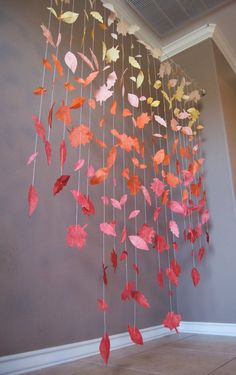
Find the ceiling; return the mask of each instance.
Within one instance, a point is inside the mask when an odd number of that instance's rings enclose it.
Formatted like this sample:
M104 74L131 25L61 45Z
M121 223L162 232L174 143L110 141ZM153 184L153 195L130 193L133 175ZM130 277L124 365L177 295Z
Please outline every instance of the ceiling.
M163 38L174 33L183 27L207 15L221 7L232 2L232 0L125 0L132 8L157 34L161 38Z

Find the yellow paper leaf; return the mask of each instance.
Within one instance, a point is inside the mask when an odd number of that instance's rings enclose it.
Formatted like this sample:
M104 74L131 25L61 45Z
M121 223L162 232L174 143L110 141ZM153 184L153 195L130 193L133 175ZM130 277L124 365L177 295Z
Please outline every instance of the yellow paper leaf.
M94 18L101 23L103 23L103 18L99 12L95 11L91 11L90 13L93 18Z
M182 99L184 94L184 89L182 85L180 85L179 87L178 85L176 92L174 96L177 101L181 102Z
M49 7L46 8L57 18L57 14L55 10L53 9L55 8Z
M200 124L197 126L197 130L201 130L205 128L204 127L202 124Z
M144 75L141 69L137 77L137 82L136 80L137 84L137 88L140 88L144 80Z
M161 88L162 84L161 80L156 80L153 86L156 90L157 89Z
M151 104L153 102L153 98L151 97L150 96L147 100L147 104Z
M158 100L156 100L151 103L151 107L158 107L160 103L160 101Z
M132 76L132 77L129 78L134 82L136 82L136 77Z
M136 59L134 57L130 56L129 57L129 62L132 67L139 69L141 69L140 65Z
M120 51L118 50L118 46L114 47L113 47L107 50L105 58L106 58L106 63L116 62L119 58L119 55Z
M79 15L79 14L74 12L68 11L66 12L61 14L58 18L59 19L60 19L64 22L68 24L73 24L77 19Z
M105 43L103 40L102 45L102 59L104 62L106 54L107 50L107 48Z
M189 125L190 127L195 123L198 118L200 114L200 113L196 108L192 107L188 109L187 108L187 112L190 114L190 118Z
M163 90L161 90L162 94L165 99L169 104L169 109L173 108L172 107L172 101L169 97L167 93Z

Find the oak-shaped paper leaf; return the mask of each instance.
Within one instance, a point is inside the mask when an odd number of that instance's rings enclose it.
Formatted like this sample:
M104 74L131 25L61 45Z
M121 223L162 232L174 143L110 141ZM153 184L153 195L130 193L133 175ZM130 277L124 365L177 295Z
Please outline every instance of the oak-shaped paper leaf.
M164 327L169 328L171 330L175 329L178 334L178 328L180 324L181 319L182 319L181 315L177 314L176 314L172 311L173 312L168 312L164 320L163 321Z
M72 225L67 228L67 238L66 238L68 246L72 247L76 247L79 249L80 249L85 246L86 242L87 235L88 235L85 229L87 226L87 224L83 225L85 226L76 225Z
M100 105L113 95L113 91L109 90L106 84L103 84L94 94L96 101L100 103Z
M160 197L163 193L165 188L165 184L159 179L158 178L154 178L153 181L150 186L152 191L156 194L157 197Z

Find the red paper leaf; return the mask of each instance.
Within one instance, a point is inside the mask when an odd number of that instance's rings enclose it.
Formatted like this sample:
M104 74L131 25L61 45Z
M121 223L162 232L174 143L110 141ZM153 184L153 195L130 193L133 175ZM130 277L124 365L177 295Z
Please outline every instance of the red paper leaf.
M32 116L32 118L34 122L35 129L37 134L42 140L45 144L46 140L46 134L45 129L43 125L40 121L38 117L34 116Z
M155 247L157 251L159 251L161 253L165 251L165 250L169 250L170 247L169 246L164 237L157 234L155 237L154 244Z
M160 197L164 191L165 187L165 185L160 179L156 178L154 178L153 181L150 186L152 191L155 193L157 197Z
M48 114L48 124L50 127L51 128L52 128L52 124L53 112L54 107L55 103L56 102L54 102L51 107Z
M128 300L132 297L132 291L134 290L135 286L133 282L129 281L128 281L125 286L121 294L121 299L125 301L125 300L129 299Z
M134 176L131 176L127 183L127 185L130 190L130 194L132 195L136 195L139 191L141 187L141 184L138 176L136 175L132 175Z
M70 177L69 175L63 175L59 177L55 183L53 188L53 192L54 196L62 190L67 184Z
M130 219L134 218L138 216L140 212L140 210L133 210L129 215L128 219Z
M181 315L177 314L176 314L173 312L168 312L164 320L163 321L164 327L171 329L169 330L175 329L178 334L178 331L177 326L178 328L180 324L180 320L182 319Z
M163 271L164 270L160 269L157 274L157 282L160 288L163 288L163 283L164 285L163 280Z
M195 287L197 286L200 281L200 274L198 270L196 269L198 268L193 267L191 273L193 283Z
M102 168L98 169L95 173L94 176L91 177L90 182L91 185L99 184L105 181L107 178L109 174L109 169L107 168Z
M40 86L40 87L35 88L33 92L35 95L41 95L45 94L47 90L43 87Z
M112 266L114 270L115 273L117 266L117 254L114 249L113 249L110 255L110 258Z
M64 164L66 160L67 151L66 149L66 145L64 140L63 139L60 145L60 164L63 169L64 165Z
M161 210L161 207L156 207L155 211L154 209L153 217L154 221L157 221L158 218Z
M138 116L136 120L136 126L139 128L144 128L146 124L147 125L150 121L150 117L147 112L145 113L140 113L142 114Z
M175 260L177 259L172 259L171 262L171 267L178 278L181 272L181 268L180 264Z
M36 190L34 186L32 185L30 185L28 192L28 203L29 207L28 212L29 212L29 216L31 216L37 207L38 203L38 195Z
M101 299L97 299L97 301L99 308L103 311L107 311L108 309L108 305L105 300Z
M64 86L67 90L72 91L76 90L76 87L69 82L65 82L64 85Z
M134 343L139 345L143 345L143 339L141 333L137 327L136 326L132 326L128 325L128 331L131 339Z
M129 239L132 244L138 249L144 250L148 251L149 249L146 242L140 237L135 235L131 235L130 237L129 235Z
M177 287L178 287L178 278L173 270L173 269L168 267L167 269L166 267L166 275L171 282Z
M179 238L179 229L177 224L174 220L170 220L169 223L169 228L172 233L178 238Z
M63 68L60 62L57 57L53 54L52 55L52 59L54 63L56 68L59 75L62 76L64 75L63 70Z
M84 145L90 143L93 138L93 134L90 130L89 127L83 124L73 128L71 132L69 134L69 139L72 146L73 147L77 147L80 145Z
M145 199L150 206L151 206L151 200L150 195L146 187L145 186L141 186L141 189L143 193Z
M86 224L82 227L79 225L72 225L68 227L67 232L67 236L66 241L67 239L67 244L71 247L76 247L79 249L83 247L86 243L87 233L84 229L86 228L87 224Z
M47 162L49 166L51 163L51 146L50 141L49 143L46 139L45 144L45 151L47 159Z
M133 266L134 271L138 274L139 274L139 268L136 263L133 263L132 268Z
M116 236L115 225L113 222L109 223L104 222L106 223L100 223L100 228L101 232L102 232L107 235L110 236L116 237L114 236Z
M132 291L131 293L133 300L134 298L137 302L138 303L145 308L150 308L150 305L148 301L142 292L138 291Z
M71 120L71 115L69 106L65 105L64 106L64 101L63 101L61 106L58 109L55 115L57 119L61 121L66 125L68 126L71 125L72 119Z
M108 283L107 275L107 271L106 271L108 267L103 264L102 266L103 270L103 281L104 285L107 285Z
M99 348L100 354L105 364L107 364L109 359L110 351L110 341L109 337L107 333L105 333L102 338L100 344Z
M138 232L138 236L139 236L147 243L153 244L152 243L155 236L155 232L153 228L146 224L144 224L139 228Z
M128 255L127 251L125 250L123 250L120 256L120 261L123 261L127 259Z
M199 248L197 258L199 262L201 262L203 258L205 251L204 247L200 247L202 248Z
M121 243L123 243L126 239L127 235L127 231L126 227L123 227L121 235Z
M132 113L129 109L125 108L124 107L122 114L123 117L127 117L132 116Z

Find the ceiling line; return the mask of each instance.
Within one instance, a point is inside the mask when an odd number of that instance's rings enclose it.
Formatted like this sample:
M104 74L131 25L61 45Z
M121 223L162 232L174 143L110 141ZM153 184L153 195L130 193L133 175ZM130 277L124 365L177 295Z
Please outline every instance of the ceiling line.
M174 28L176 28L176 24L172 21L162 8L153 0L151 0L155 8L156 6L157 10L159 10L163 15L169 22Z
M185 14L190 18L192 18L192 17L185 8L182 3L178 0L176 0L177 4L181 7Z

